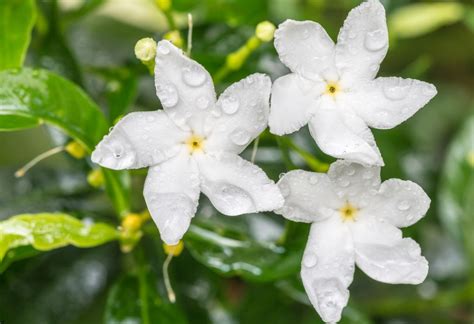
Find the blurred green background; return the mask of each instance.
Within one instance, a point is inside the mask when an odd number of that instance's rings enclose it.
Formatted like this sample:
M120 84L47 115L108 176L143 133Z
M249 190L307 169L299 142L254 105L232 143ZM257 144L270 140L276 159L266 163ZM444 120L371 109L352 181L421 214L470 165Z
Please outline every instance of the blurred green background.
M171 305L167 300L162 277L162 265L165 257L157 231L151 222L143 227L144 235L132 252L122 253L116 241L88 249L68 247L42 252L26 247L7 254L0 266L0 321L7 323L297 323L320 323L318 315L309 304L299 278L299 263L307 235L308 224L285 224L281 217L271 213L230 218L218 214L204 197L185 241L185 251L171 262L170 276L177 295L177 304ZM358 270L351 288L351 298L343 317L343 323L474 323L474 7L472 1L434 1L384 0L390 35L390 48L378 75L420 79L437 85L438 95L411 119L393 130L373 131L386 164L381 177L408 179L419 183L433 200L426 217L403 233L417 240L430 263L430 272L426 281L418 286L381 284L370 279ZM110 122L127 111L160 109L152 77L134 55L134 45L141 38L150 36L159 41L169 29L170 16L185 40L187 33L187 13L192 13L194 22L192 56L214 75L225 63L227 55L242 46L253 34L258 23L267 19L277 25L287 18L318 21L334 40L348 12L361 2L351 0L174 0L166 14L151 0L37 0L0 0L0 47L30 20L34 24L24 66L48 70L73 82L98 104ZM70 140L60 129L44 126L0 133L0 220L24 213L63 212L89 223L104 222L115 228L120 222L109 197L101 188L95 188L86 181L92 165L88 159L76 159L63 152L43 161L21 178L14 178L15 171L38 154ZM256 161L275 180L290 168L311 169L315 160L297 152L305 149L321 162L333 161L315 147L306 128L279 143L272 134L262 135ZM218 93L234 82L251 73L264 71L274 80L288 71L279 61L272 43L263 43L238 70L228 73L216 87ZM130 211L141 212L145 207L141 192L146 169L116 176L124 181L117 184L130 192ZM14 84L5 81L0 78L0 102ZM68 88L57 87L54 94L68 96ZM251 146L242 154L250 159ZM10 24L11 14L17 24Z

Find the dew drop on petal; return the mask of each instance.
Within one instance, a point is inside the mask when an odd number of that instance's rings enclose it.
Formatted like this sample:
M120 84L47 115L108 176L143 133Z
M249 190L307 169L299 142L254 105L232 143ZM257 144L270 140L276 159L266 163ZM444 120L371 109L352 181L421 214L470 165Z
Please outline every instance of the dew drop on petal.
M374 31L366 33L364 44L366 48L370 51L378 51L385 47L387 43L387 36L385 31L381 29L379 29Z
M398 207L399 210L404 211L405 211L411 208L409 201L405 200L403 200L399 202Z
M242 129L235 129L230 135L230 137L231 141L237 145L246 145L250 140L250 135L246 130Z
M303 258L303 265L308 268L310 268L314 267L317 263L317 256L313 253L307 253Z
M222 109L226 114L231 115L235 113L236 113L239 108L240 103L239 103L238 99L232 96L229 96L222 99L221 104Z
M178 102L178 93L176 89L173 85L169 84L159 84L158 83L156 93L157 91L157 96L159 97L161 102L163 106L168 108L171 107L175 106Z
M314 175L310 176L309 180L310 184L314 185L318 183L318 176Z
M184 82L188 85L192 87L198 87L202 85L206 79L206 74L197 66L192 65L192 66L187 67L183 68L182 77Z
M203 110L209 107L209 104L210 102L208 98L204 96L201 96L196 100L196 104L199 109Z
M383 91L386 97L391 100L400 100L405 98L408 94L410 88L410 84L403 84L399 83L395 85L392 83L388 83L384 86Z
M170 49L168 45L164 42L160 42L157 47L157 51L161 54L166 55L170 53Z

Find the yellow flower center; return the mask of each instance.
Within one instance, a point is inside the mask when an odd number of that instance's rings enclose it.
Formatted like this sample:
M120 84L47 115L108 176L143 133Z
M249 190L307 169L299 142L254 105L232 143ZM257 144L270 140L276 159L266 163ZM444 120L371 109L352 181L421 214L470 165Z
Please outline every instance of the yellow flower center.
M336 82L328 82L327 85L325 93L329 95L334 96L340 91L340 87L338 83Z
M355 207L348 202L344 205L344 206L339 209L340 214L343 221L355 221L358 210L359 209Z
M203 149L205 139L203 137L193 134L185 142L188 147L190 153L192 154L198 151L202 151Z

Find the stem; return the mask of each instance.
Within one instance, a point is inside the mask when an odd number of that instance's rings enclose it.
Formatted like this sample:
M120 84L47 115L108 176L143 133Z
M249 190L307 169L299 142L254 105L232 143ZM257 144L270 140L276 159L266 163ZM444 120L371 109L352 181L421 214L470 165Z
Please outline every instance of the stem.
M41 161L47 158L60 152L64 151L65 147L63 146L58 146L44 152L37 156L15 172L15 177L21 177L25 175L27 171Z
M187 15L188 21L188 25L187 44L187 56L190 57L191 57L192 45L192 41L193 25L193 21L192 14L188 13L188 17Z
M138 268L137 267L138 273L139 288L140 304L140 311L143 323L144 324L150 324L149 312L148 297L148 288L146 276L146 270L144 266L144 257L142 249L137 249Z
M288 146L283 140L281 137L275 136L275 139L281 151L285 166L288 171L291 170L296 169L296 167L292 161L290 156Z
M170 30L176 30L176 24L173 16L171 10L170 10L163 11L163 12L167 20L168 25Z
M259 141L260 137L257 137L254 141L254 143L251 156L251 162L254 163L255 161L256 156L259 144Z
M290 148L291 148L302 157L312 170L319 172L326 172L330 165L321 161L315 157L309 152L308 152L297 145L289 138L284 138L284 140Z
M169 265L173 257L173 254L169 253L163 264L163 276L166 289L168 297L171 303L175 303L176 299L176 296L172 287L169 276L169 270L168 272Z

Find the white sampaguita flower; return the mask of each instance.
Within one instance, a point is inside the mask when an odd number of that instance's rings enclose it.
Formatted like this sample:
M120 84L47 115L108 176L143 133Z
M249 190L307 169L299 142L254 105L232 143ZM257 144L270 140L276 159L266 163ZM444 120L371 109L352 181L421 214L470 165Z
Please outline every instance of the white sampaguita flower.
M312 136L322 151L331 156L370 165L383 165L383 161L372 134L368 126L381 129L393 128L410 117L427 103L437 93L434 85L416 80L393 77L375 77L388 48L388 35L384 9L378 0L368 0L351 11L346 19L335 44L322 27L317 23L310 21L299 21L287 20L279 26L275 34L275 46L281 60L292 72L276 80L273 85L269 123L271 132L278 135L289 134L308 124Z
M188 58L177 48L168 41L164 40L157 44L155 75L156 91L164 110L131 113L124 117L98 145L92 155L93 162L112 169L128 169L150 167L144 189L145 201L164 241L168 244L176 244L187 230L197 208L200 191L204 193L221 213L231 216L259 211L269 211L282 206L283 199L276 184L258 167L238 156L252 140L260 134L267 126L271 80L263 74L253 74L229 87L217 100L212 80L208 72L198 63Z
M379 167L368 167L340 160L331 165L327 174L297 170L286 173L278 183L285 200L284 206L277 212L292 221L312 223L307 245L305 249L301 267L301 276L306 291L312 304L325 322L336 322L340 320L342 311L348 302L349 294L348 287L353 279L354 263L370 277L381 282L390 283L418 284L425 280L428 270L428 262L421 254L420 246L411 238L403 238L400 228L412 225L425 215L430 205L430 199L418 185L412 182L395 179L387 180L381 184Z

